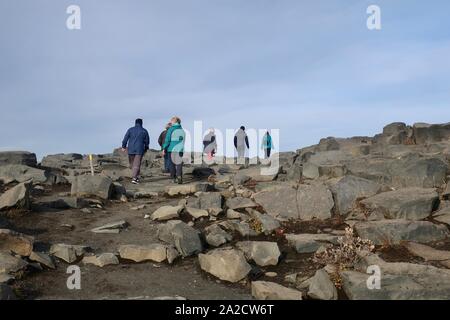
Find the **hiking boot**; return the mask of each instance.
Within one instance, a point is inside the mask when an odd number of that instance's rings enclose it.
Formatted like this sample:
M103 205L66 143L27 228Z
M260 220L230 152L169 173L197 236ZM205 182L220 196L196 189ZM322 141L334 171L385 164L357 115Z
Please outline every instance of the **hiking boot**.
M182 177L178 177L176 180L178 184L182 184L183 182Z
M172 178L173 182L173 183L177 183L177 178L175 177Z
M131 183L135 184L139 184L139 180L134 178L133 178L131 182Z

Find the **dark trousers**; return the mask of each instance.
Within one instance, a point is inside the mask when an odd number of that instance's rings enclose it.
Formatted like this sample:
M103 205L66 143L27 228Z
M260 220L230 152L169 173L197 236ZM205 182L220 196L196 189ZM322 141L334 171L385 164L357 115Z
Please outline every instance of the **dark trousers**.
M169 153L166 152L164 156L164 170L167 172L171 171L170 170Z
M139 177L140 173L141 163L143 155L129 155L129 160L130 166L132 170L132 178L135 179Z
M271 148L266 148L264 149L265 151L265 156L266 158L270 158L271 150Z
M182 163L183 152L168 152L169 165L169 169L171 178L180 177L182 177L182 169L183 161Z

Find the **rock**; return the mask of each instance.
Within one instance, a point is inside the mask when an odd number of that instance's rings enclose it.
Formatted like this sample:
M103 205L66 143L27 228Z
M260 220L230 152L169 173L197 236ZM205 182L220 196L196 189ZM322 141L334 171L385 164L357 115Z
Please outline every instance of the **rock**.
M267 214L262 214L255 210L249 209L250 213L253 219L254 219L258 222L261 227L261 232L262 232L266 235L270 234L275 230L280 227L280 224L278 220Z
M315 185L300 185L297 190L289 186L279 186L264 190L255 194L254 197L255 201L264 208L267 213L273 216L279 216L283 218L290 218L308 220L315 218L322 219L326 219L331 217L331 210L334 206L334 202L331 193L326 186L320 184Z
M226 218L229 219L240 219L242 216L246 216L241 213L232 209L228 209L226 213Z
M50 255L52 255L63 260L68 263L73 263L87 251L88 247L84 246L75 245L61 244L55 244L51 246L50 251Z
M119 256L123 259L131 260L137 262L148 261L148 260L156 262L162 262L167 259L167 245L156 244L142 245L123 245L119 247Z
M366 199L360 202L372 213L379 214L388 219L396 219L419 220L423 219L429 216L438 203L438 193L433 189L409 188L408 188L382 193Z
M192 174L195 178L200 179L208 178L208 177L212 175L216 175L216 173L213 168L207 167L198 167L193 169Z
M302 293L299 291L294 289L288 288L273 282L261 281L253 281L251 285L252 295L255 299L260 300L302 300Z
M268 277L274 278L275 277L278 275L276 272L266 272L264 275Z
M223 221L218 224L227 230L230 230L238 232L242 237L255 236L259 235L259 231L252 229L249 223L245 222L236 221L230 220L226 221Z
M347 296L351 300L448 300L450 297L450 277L441 273L426 273L413 275L409 274L389 274L382 272L381 284L380 289L369 289L367 285L368 274L355 271L346 271L339 273L341 274L343 289Z
M31 182L25 182L18 185L8 190L0 195L0 210L4 210L14 208L26 210L29 210L31 205L30 200Z
M188 207L184 210L195 219L198 219L202 217L208 217L209 215L208 211L203 209L191 208Z
M382 221L359 222L354 225L355 230L361 238L371 240L375 245L390 244L398 244L402 241L413 241L423 243L444 240L450 235L446 227L442 225L437 225L427 221L390 220L380 220Z
M69 153L67 154L60 154L48 155L44 157L43 158L41 162L41 166L53 168L73 168L79 165L83 157L81 154L73 153Z
M75 176L72 182L71 195L79 197L89 197L91 196L98 197L105 200L110 199L112 195L114 187L113 186L113 181L108 177L102 176L96 175L98 176L83 175L85 176Z
M88 202L83 199L75 197L68 197L56 195L47 196L41 197L34 203L39 206L44 207L55 209L62 209L60 210L75 208L82 208L88 205Z
M287 241L289 245L295 249L299 253L313 253L317 251L324 243L338 244L338 236L327 234L286 234L285 236Z
M151 216L152 220L156 220L161 221L173 219L178 217L181 212L184 208L181 206L162 206L154 212Z
M414 139L417 144L423 144L427 143L434 142L446 141L450 139L450 123L442 124L434 124L418 123L413 124L413 133Z
M0 229L0 251L2 250L11 251L19 255L24 256L29 256L33 249L34 238L8 229Z
M338 182L330 187L332 193L336 204L336 209L339 214L344 216L351 211L355 204L357 199L362 198L366 198L372 196L376 194L380 191L381 187L380 185L372 181L358 177L350 175L348 175L339 180Z
M290 186L276 186L256 193L254 196L254 200L260 205L261 205L268 214L275 217L279 216L285 218L299 218L299 213L297 203L297 190Z
M9 300L16 300L17 298L13 291L8 285L1 283L0 284L0 301Z
M264 182L271 181L275 180L279 172L279 170L275 170L273 173L269 174L264 174L263 170L264 166L254 166L256 167L245 168L247 169L242 169L238 171L233 179L234 186L235 185L242 185L249 180L252 180L256 182Z
M330 278L328 274L324 269L321 269L316 271L315 275L310 279L309 284L308 296L314 299L325 300L337 300L338 296L337 290Z
M128 224L125 220L121 220L121 221L114 222L98 227L91 229L91 232L98 233L111 233L115 234L120 233L120 231L128 226Z
M277 265L281 253L276 242L262 241L242 241L236 243L236 247L243 252L247 259L252 260L258 265L261 266Z
M158 227L158 238L161 240L174 246L183 257L185 257L196 254L203 251L203 245L200 236L200 232L183 222L179 220L174 220L162 225Z
M236 198L231 198L226 201L226 206L230 209L236 210L237 209L253 208L257 207L257 204L252 201L251 199L240 197L234 197Z
M30 180L34 183L45 183L50 182L50 178L48 174L43 170L42 170L24 165L16 164L12 164L8 165L0 166L0 181L3 181L4 184L8 184L14 182L22 183Z
M235 283L245 278L252 268L246 261L244 255L241 251L233 249L215 249L205 254L199 254L198 257L201 269L209 273L222 280Z
M103 267L109 265L115 265L119 264L119 261L115 254L111 253L102 253L104 254L89 256L85 256L82 261L85 264L91 264L95 265L99 267Z
M197 192L201 191L205 192L213 189L213 185L212 185L208 183L197 183L193 184L185 184L181 185L169 186L166 188L166 192L169 196L186 195L193 194Z
M426 261L444 261L449 260L450 262L450 251L438 250L433 248L426 245L421 244L413 242L407 242L403 243L403 245L410 252L416 256L420 257Z
M22 151L2 151L4 152L0 152L0 166L11 164L17 164L31 166L33 167L37 165L37 162L36 155L33 153Z
M439 222L441 222L450 225L450 207L445 207L435 213L435 215L433 215L433 219Z
M169 264L171 264L180 256L179 253L176 248L175 248L171 246L167 246L167 260Z
M321 177L331 178L335 178L344 176L347 172L345 165L335 164L317 164L312 162L308 162L303 165L302 172L302 177L308 179L317 179Z
M28 263L23 260L8 253L3 251L0 251L0 274L13 274L17 272L26 268L28 264Z
M228 233L224 230L217 224L212 224L204 229L206 242L210 245L216 247L218 247L232 240L233 236Z
M198 195L199 203L199 208L202 209L208 210L209 214L216 216L220 213L222 212L222 201L223 203L222 195L218 192L202 192Z
M44 253L40 252L32 251L29 257L30 261L34 261L39 263L51 269L55 269L56 267L52 258L48 255Z

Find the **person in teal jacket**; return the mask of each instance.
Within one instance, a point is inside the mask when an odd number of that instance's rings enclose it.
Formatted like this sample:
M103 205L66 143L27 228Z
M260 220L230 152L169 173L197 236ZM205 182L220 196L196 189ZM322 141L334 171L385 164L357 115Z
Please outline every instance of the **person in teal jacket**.
M268 130L264 136L263 136L261 148L264 150L265 158L270 158L271 151L274 147L272 142L272 138Z
M170 119L171 127L167 131L165 139L162 147L164 156L166 153L169 160L169 169L171 177L175 183L182 184L182 166L183 164L182 159L184 151L185 137L185 133L181 125L181 119L175 116Z

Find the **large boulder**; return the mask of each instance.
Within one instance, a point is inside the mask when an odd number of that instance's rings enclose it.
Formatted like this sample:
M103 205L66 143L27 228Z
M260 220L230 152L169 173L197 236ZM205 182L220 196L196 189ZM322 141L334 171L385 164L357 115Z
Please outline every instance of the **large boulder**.
M192 255L197 254L203 251L203 246L199 231L179 220L172 220L158 227L158 238L161 240L174 246L183 257L186 257Z
M14 208L27 210L30 209L31 202L30 199L30 191L32 186L32 182L25 182L19 184L0 195L0 210L4 210Z
M216 224L212 224L204 229L205 237L206 242L211 246L216 247L218 247L232 240L233 236L221 228L220 225Z
M261 241L242 241L237 243L236 244L237 248L242 251L248 260L253 260L257 265L262 266L277 265L281 253L278 246L277 242Z
M393 220L380 220L382 221L359 222L354 225L354 228L361 238L371 240L375 245L392 244L398 244L404 241L415 241L421 243L425 243L443 240L449 236L449 230L443 225L438 225L431 222L425 221Z
M114 188L113 181L109 177L97 175L95 176L87 175L82 176L75 176L72 181L71 194L72 196L83 197L89 197L91 196L98 197L105 200L110 199L113 193Z
M251 266L247 263L243 253L239 250L226 248L227 249L216 249L204 254L199 254L198 257L201 269L209 273L222 280L232 282L238 282L247 276L251 269Z
M450 123L442 124L415 123L413 126L413 134L416 144L422 144L435 142L446 141L450 139Z
M43 170L42 170L24 165L16 164L10 164L8 165L0 166L0 181L3 181L4 184L8 184L14 182L19 182L17 183L25 182L31 180L35 183L45 183L50 182L50 178L48 174Z
M2 151L4 152L0 152L0 166L10 164L18 164L30 166L36 166L37 162L36 155L33 153L28 152L24 151Z
M330 189L334 197L335 202L336 206L336 211L341 215L345 216L352 210L355 205L357 200L361 198L366 198L374 195L378 193L381 187L378 183L362 178L350 175L344 177L330 187Z
M56 168L73 168L80 165L80 163L83 159L83 155L75 153L70 153L68 154L60 154L48 155L43 158L41 162L41 166L45 167Z
M253 208L257 207L257 204L250 199L249 198L239 197L233 197L235 198L231 198L227 199L226 204L226 206L230 209L234 209L232 210L238 209Z
M259 192L254 194L254 198L255 202L262 206L266 212L270 215L275 217L279 216L285 218L299 218L299 213L297 203L297 190L289 185L285 186L282 185L274 187Z
M153 212L151 216L152 220L162 221L177 218L184 208L182 207L184 206L173 206L167 205L159 208L155 211Z
M366 199L360 202L369 210L370 213L382 215L388 219L396 219L419 220L423 219L429 216L438 203L439 197L435 189L409 188L408 188L382 193Z
M255 299L260 300L302 300L302 293L299 291L294 289L288 288L273 282L261 281L253 281L251 285L252 295Z
M34 240L33 237L29 236L7 229L0 229L0 250L4 250L11 251L19 255L24 256L29 256L33 249Z

